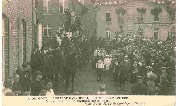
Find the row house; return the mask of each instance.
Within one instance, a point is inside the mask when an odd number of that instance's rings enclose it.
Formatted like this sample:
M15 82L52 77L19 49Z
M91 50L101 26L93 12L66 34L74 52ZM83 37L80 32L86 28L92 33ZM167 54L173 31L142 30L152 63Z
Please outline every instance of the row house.
M33 40L34 37L33 32L33 27L34 23L33 22L32 11L33 3L36 3L32 0L3 0L2 3L2 72L3 82L6 76L12 76L17 67L22 65L24 62L28 62L30 61L31 53L33 46L34 41Z
M101 36L105 38L110 40L114 39L117 35L128 35L126 34L133 35L144 36L144 37L157 39L166 40L169 35L175 35L176 24L175 15L175 1L173 0L123 0L119 1L103 0L97 0L93 2L96 9L97 32L97 36Z
M81 23L83 27L84 31L83 35L94 35L96 29L94 28L93 24L95 19L95 15L93 16L94 7L91 5L91 1L89 0L36 0L36 8L37 26L37 38L36 42L41 49L42 45L49 43L50 38L54 37L56 33L56 32L60 32L64 31L64 25L66 17L65 12L66 9L69 9L73 19L74 15L75 14L76 14L80 17Z

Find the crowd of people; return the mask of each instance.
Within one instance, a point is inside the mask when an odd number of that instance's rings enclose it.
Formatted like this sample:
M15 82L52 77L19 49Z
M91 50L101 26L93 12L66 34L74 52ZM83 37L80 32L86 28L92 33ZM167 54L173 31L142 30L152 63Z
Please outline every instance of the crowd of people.
M47 46L43 46L40 50L38 46L36 46L32 51L31 58L31 62L25 63L24 63L15 70L13 78L6 78L6 80L4 83L4 93L5 95L9 95L9 92L12 91L10 95L30 95L34 96L45 95L52 95L65 93L65 88L66 90L69 85L69 81L73 74L73 81L76 72L80 66L81 67L87 64L88 60L89 49L88 48L89 45L86 39L82 41L77 43L75 39L76 38L69 38L66 36L64 37L63 38L62 43L63 44L59 45L55 38L51 39L51 44ZM84 46L79 46L79 45L83 45Z
M151 39L147 39L137 36L128 35L126 36L118 36L113 40L111 42L104 40L98 41L98 39L94 40L101 43L100 45L97 43L97 48L92 47L92 43L86 39L80 42L76 40L69 39L65 36L61 46L55 46L43 47L39 50L37 46L33 50L31 58L31 62L23 63L22 67L19 66L15 72L13 78L6 78L3 91L4 95L32 95L34 96L53 95L57 94L64 89L67 75L68 67L67 63L72 66L73 63L73 70L79 71L77 69L91 62L88 60L92 60L92 64L93 70L96 70L97 74L97 81L102 81L104 77L110 77L114 81L114 85L120 87L120 90L126 90L125 85L127 80L131 85L132 94L135 95L156 95L154 94L165 95L172 94L175 84L175 72L176 74L175 61L175 36L168 37L167 41L163 41ZM105 85L99 89L103 92L98 92L98 94L106 94L105 89ZM71 57L74 51L79 55L75 55L73 62ZM102 41L105 45L102 45Z
M102 76L113 76L113 81L114 79L115 86L120 86L120 90L125 90L125 81L129 81L131 85L132 94L137 95L153 95L157 94L162 95L171 95L175 90L174 91L175 85L175 72L176 74L175 67L175 37L173 36L169 36L166 41L157 40L151 39L147 39L134 35L136 36L132 36L128 35L130 36L119 36L114 40L111 43L111 44L104 48L97 47L97 48L94 52L94 58L93 67L97 72L97 81L101 81L102 80Z

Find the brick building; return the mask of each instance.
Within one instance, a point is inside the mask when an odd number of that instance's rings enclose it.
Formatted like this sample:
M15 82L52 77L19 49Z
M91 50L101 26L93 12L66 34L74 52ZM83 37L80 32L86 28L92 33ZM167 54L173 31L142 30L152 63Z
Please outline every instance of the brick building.
M131 35L139 35L144 36L150 38L160 39L165 40L168 36L169 35L175 35L175 27L176 27L175 23L175 0L119 0L121 1L113 0L114 1L108 0L98 0L94 1L94 4L97 8L96 12L97 30L97 36L102 36L108 39L114 39L117 34L118 33L124 35L130 34ZM166 6L166 2L170 3L171 10L174 10L174 11L168 12ZM169 13L173 16L174 14L173 19L171 19Z
M2 48L2 62L3 82L6 75L7 76L12 76L14 71L15 71L20 64L21 66L23 62L29 62L30 60L31 52L33 45L33 27L32 27L34 23L33 24L32 11L32 6L34 2L33 0L3 0L2 3Z
M68 9L73 13L73 12L79 16L83 27L84 27L84 35L95 35L95 30L94 26L95 24L94 19L95 21L94 9L93 5L92 5L90 0L36 0L37 6L37 18L38 22L37 29L37 45L38 43L39 47L42 47L42 45L47 43L49 39L55 35L58 30L59 32L63 31L66 15L65 14L65 10Z

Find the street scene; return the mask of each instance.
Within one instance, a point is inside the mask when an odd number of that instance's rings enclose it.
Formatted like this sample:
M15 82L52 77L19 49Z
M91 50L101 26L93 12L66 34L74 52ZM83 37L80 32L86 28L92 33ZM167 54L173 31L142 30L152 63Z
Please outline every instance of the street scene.
M50 96L73 95L176 95L176 9L176 0L25 0L2 0L2 81L3 87L2 92L4 96Z

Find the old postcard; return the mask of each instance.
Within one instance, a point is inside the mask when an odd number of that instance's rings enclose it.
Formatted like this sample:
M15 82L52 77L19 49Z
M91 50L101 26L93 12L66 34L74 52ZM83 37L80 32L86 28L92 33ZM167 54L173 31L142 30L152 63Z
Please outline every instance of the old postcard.
M176 103L175 96L176 98L176 0L2 0L2 80L3 88L2 90L3 106L11 106L17 103L18 99L24 102L17 105L49 105L51 102L51 105L76 105L80 106L95 105L134 106L132 105L157 106L174 106Z

